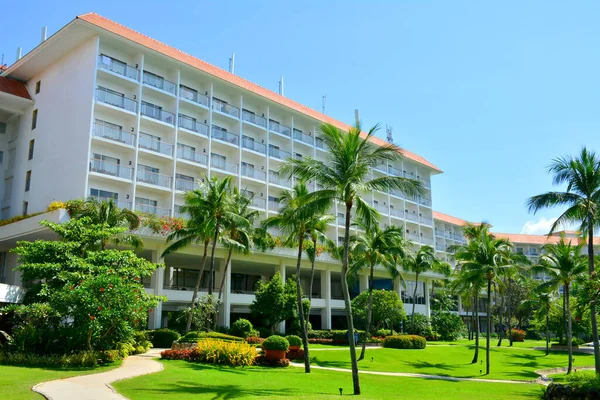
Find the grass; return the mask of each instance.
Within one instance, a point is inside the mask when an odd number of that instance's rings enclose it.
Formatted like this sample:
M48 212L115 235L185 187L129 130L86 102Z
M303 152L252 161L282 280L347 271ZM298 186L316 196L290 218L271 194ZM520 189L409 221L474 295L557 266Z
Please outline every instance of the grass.
M319 370L314 369L311 374L305 374L301 368L290 367L283 369L256 367L239 368L223 367L190 363L183 361L163 361L164 370L155 374L142 376L124 381L116 382L113 386L123 395L133 400L176 400L193 398L194 400L209 399L291 399L340 399L338 388L343 388L344 395L350 395L352 391L351 375L347 373ZM471 398L479 398L485 393L486 400L515 399L537 399L541 392L541 386L537 385L469 382L453 382L412 378L378 376L362 374L361 377L362 399L413 399L430 400L442 398L448 400Z
M113 369L121 365L121 361L117 361L109 365L92 368L42 368L0 365L0 386L3 399L17 400L42 399L45 398L39 394L32 391L31 388L37 384L46 381L103 372Z
M566 383L567 381L567 376L569 376L565 373L562 373L558 374L553 374L548 376L553 379L553 382L558 383ZM590 376L591 377L595 375L595 371L593 370L586 370L582 371L575 372L573 373L579 375Z

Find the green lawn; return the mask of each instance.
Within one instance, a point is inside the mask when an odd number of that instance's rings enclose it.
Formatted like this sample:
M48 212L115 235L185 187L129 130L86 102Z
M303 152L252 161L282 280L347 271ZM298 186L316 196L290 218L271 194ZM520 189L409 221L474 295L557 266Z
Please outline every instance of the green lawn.
M32 391L31 388L37 384L46 381L70 377L80 375L103 372L120 366L121 361L113 363L109 366L104 366L96 368L74 369L52 369L44 368L22 367L0 365L0 386L2 395L0 397L4 399L16 400L43 399L44 397Z
M158 373L117 382L113 385L121 394L133 400L149 400L210 399L214 400L233 399L339 399L338 388L342 388L345 395L351 394L352 388L351 374L320 370L315 370L310 374L305 374L301 368L292 368L280 369L257 367L240 368L222 367L190 363L183 361L162 361L165 369ZM485 400L516 399L537 399L542 390L540 385L468 382L448 382L444 381L367 375L363 374L361 378L362 395L360 399L442 399L447 400L471 398L480 398L485 393Z
M563 383L567 382L567 375L566 373L563 373L559 374L553 374L548 376L553 379L553 382L559 383ZM585 370L583 371L574 372L574 374L581 375L592 376L596 375L594 370Z

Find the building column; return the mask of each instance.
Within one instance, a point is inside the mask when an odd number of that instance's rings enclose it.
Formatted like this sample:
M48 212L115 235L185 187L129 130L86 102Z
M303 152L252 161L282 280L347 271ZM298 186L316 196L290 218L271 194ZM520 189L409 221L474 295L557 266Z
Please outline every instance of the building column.
M283 260L280 260L278 271L279 271L283 281L283 282L285 286L286 278L286 268L285 264ZM286 322L282 321L279 325L278 329L279 333L284 334L285 334L286 328Z
M400 279L401 278L398 278L393 280L393 289L398 295L401 300L402 298L402 285Z
M163 295L164 275L165 275L164 260L161 256L162 252L161 248L152 251L151 261L156 264L162 265L154 271L151 277L151 289L153 294L159 296ZM157 306L153 308L151 313L149 315L148 323L149 329L157 329L162 327L162 302L159 302Z
M327 270L320 271L321 277L321 296L325 302L325 306L321 312L322 329L331 329L332 324L331 319L331 271L327 269Z
M368 290L369 284L369 279L368 275L364 274L366 275L360 275L359 278L359 290L361 293Z
M424 292L425 298L425 308L426 306L425 314L429 319L430 315L430 305L429 286L430 282L428 281L424 281L424 286L425 294Z
M221 259L219 262L219 267L220 275L219 279L223 279L223 274L225 274L225 278L221 302L221 310L218 323L222 326L230 327L231 299L230 293L231 291L231 259L228 266L225 263L225 259ZM220 280L219 283L220 286Z

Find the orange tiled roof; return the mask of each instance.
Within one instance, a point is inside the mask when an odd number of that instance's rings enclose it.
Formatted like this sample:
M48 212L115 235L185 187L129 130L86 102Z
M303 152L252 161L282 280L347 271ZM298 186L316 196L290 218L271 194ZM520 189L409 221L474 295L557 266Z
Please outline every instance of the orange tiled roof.
M95 13L88 13L76 17L77 18L155 51L177 60L207 73L257 94L265 98L307 115L324 123L329 123L344 131L348 131L351 126L276 93L197 58L108 19ZM438 172L442 172L439 168L420 156L404 149L398 148L399 152L409 159L429 167ZM387 144L384 140L374 137L372 142L378 145Z
M560 236L535 235L529 234L521 234L499 233L491 232L498 238L502 238L507 239L514 243L525 244L538 244L542 245L550 243L558 243L560 240ZM580 238L574 238L566 237L565 240L574 244L578 244L584 241ZM595 237L594 241L595 246L600 244L600 238Z
M439 220L445 222L455 225L463 226L467 224L469 222L468 221L455 217L436 211L433 211L433 217L435 220Z
M5 77L0 77L0 92L4 92L9 94L31 100L31 98L25 84L19 81Z

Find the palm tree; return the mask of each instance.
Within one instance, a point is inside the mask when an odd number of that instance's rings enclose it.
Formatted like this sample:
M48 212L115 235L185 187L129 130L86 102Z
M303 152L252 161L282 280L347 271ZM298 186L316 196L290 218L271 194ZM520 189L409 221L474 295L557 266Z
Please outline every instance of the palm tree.
M263 223L263 228L277 227L283 235L285 244L290 245L297 245L298 249L296 271L296 289L298 313L302 330L302 338L304 351L305 369L305 373L310 373L310 362L308 346L308 338L307 325L305 320L309 317L304 315L301 280L300 277L303 248L305 240L309 239L314 229L314 224L308 223L314 215L321 215L328 211L331 204L330 199L317 193L310 193L308 188L304 182L300 181L290 190L285 190L281 192L280 199L282 206L278 215L266 219Z
M546 355L549 355L549 344L550 340L549 333L549 318L551 309L554 303L554 298L553 294L554 290L546 290L549 288L540 285L533 291L530 299L525 300L522 304L534 310L534 318L539 322L544 321L546 341Z
M579 230L583 237L587 236L588 268L590 275L594 275L594 229L600 225L600 160L594 152L587 150L584 146L578 157L564 156L553 160L548 169L549 173L553 174L553 183L557 185L568 184L565 192L549 192L531 197L527 202L528 210L535 213L544 208L559 206L568 206L567 210L563 212L551 227L549 234L553 233L560 226L570 223L580 223ZM600 350L596 310L595 304L591 304L591 317L594 348L596 374L600 374Z
M508 240L497 238L489 232L490 224L482 223L478 225L467 224L464 228L465 237L469 240L466 244L452 248L456 251L454 256L461 270L473 281L485 281L487 285L487 315L486 320L487 324L486 343L486 374L490 374L490 348L492 324L492 310L491 306L492 286L505 270L511 266L512 252L512 245Z
M345 210L344 247L342 261L341 282L348 328L353 334L354 328L348 283L350 226L352 211L356 205L356 216L366 226L376 225L380 214L361 197L361 193L369 193L373 191L381 191L386 192L392 188L411 196L421 194L423 190L419 181L397 176L386 176L372 179L372 170L383 162L399 162L402 157L398 148L391 144L376 146L370 141L379 127L375 126L364 136L359 126L350 129L347 134L331 124L323 124L320 129L322 140L329 150L326 162L309 157L298 159L289 159L281 168L281 174L288 177L295 176L305 181L312 180L324 188L321 192L333 200L341 203ZM350 352L354 395L360 394L360 388L355 343L350 339Z
M409 251L408 246L403 237L403 229L393 226L388 227L382 230L378 223L369 228L358 225L366 232L359 235L351 237L353 259L352 257L351 273L357 275L365 269L369 269L369 289L365 334L360 355L358 361L364 359L366 348L366 342L371 330L372 308L373 299L372 298L374 279L374 271L376 264L384 267L391 277L395 280L398 276L403 282L403 279L398 269L396 259L403 259Z
M327 248L332 248L332 242L327 235L327 228L329 223L335 221L335 217L330 214L325 214L321 215L313 214L307 222L306 220L310 239L312 246L307 247L306 252L310 262L311 262L311 270L308 294L309 298L309 301L312 301L312 294L315 270L315 264L318 253L318 243L322 243Z
M404 258L402 265L405 270L413 272L415 275L415 286L413 296L412 319L412 331L415 332L415 311L417 290L418 290L419 275L431 271L443 274L447 276L451 274L452 270L449 264L436 258L434 249L430 246L423 246L415 253L410 253Z
M587 268L586 256L582 255L583 244L573 245L562 236L557 244L547 244L542 247L543 252L538 265L534 266L533 271L544 271L550 276L550 280L541 285L542 287L553 288L562 284L564 292L565 310L567 344L568 350L568 368L567 373L571 373L572 367L572 320L570 302L570 292L572 283L584 273L586 272Z

